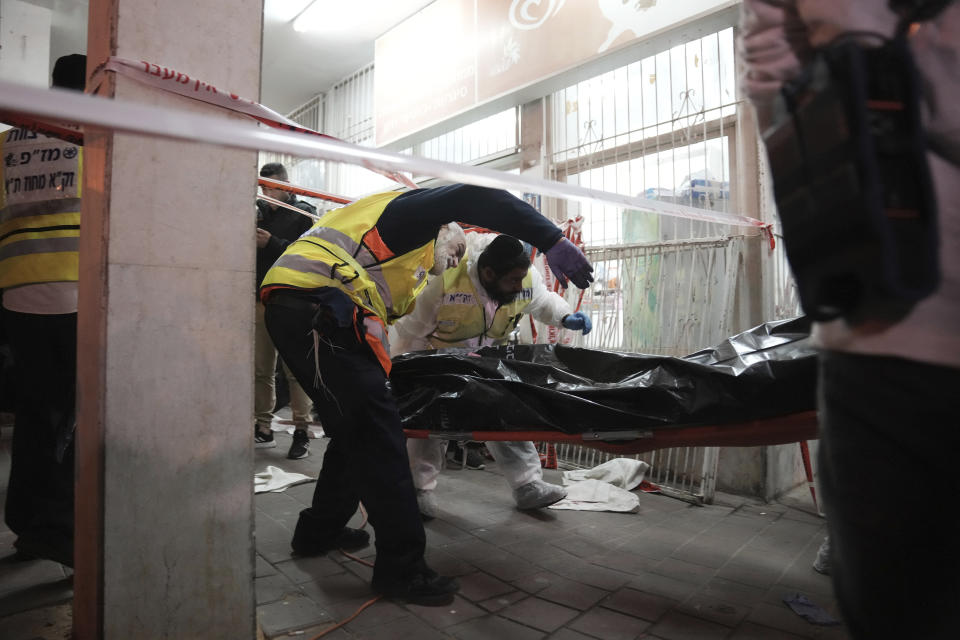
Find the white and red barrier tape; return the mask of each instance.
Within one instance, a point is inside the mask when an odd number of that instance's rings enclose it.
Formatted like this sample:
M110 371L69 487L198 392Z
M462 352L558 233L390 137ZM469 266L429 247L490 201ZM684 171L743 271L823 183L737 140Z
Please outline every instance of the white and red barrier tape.
M263 187L280 189L293 194L322 199L328 201L343 204L349 204L354 200L343 196L337 195L306 187L301 186L270 178L260 177L258 180L258 184Z
M112 71L161 90L220 107L236 113L244 114L269 126L336 140L338 139L303 126L287 118L263 105L230 92L219 90L212 84L179 71L153 63L112 56L94 72L89 85L96 88L104 71ZM416 183L401 173L371 169L409 188L417 188Z
M39 120L80 124L118 132L201 143L210 143L232 148L269 151L358 165L373 170L431 176L442 180L479 186L537 193L546 196L595 204L610 205L675 217L759 229L765 225L761 221L745 216L708 211L687 206L609 192L532 177L417 157L348 143L316 135L307 136L277 128L263 129L253 124L118 100L113 100L56 89L47 90L0 81L0 111L16 116L32 116Z

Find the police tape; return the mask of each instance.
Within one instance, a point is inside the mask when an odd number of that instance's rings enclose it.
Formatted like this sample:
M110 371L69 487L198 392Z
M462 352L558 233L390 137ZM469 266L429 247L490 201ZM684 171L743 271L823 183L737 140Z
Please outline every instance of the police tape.
M228 91L220 90L212 84L200 79L168 67L145 61L137 61L115 56L111 56L93 72L90 85L95 88L99 83L105 71L111 71L158 89L226 109L233 112L246 115L269 126L335 140L336 138L301 125L285 117L273 110L261 104ZM374 169L378 173L410 188L417 188L416 184L408 177L395 172L386 172Z
M260 177L257 183L262 187L279 189L291 193L298 195L316 198L341 204L349 204L355 200L343 196L332 194L318 190L293 184L291 183L270 178Z
M274 205L274 206L281 207L315 220L319 220L321 216L311 213L297 207L271 197L262 194L258 194L255 199L264 201Z
M263 129L252 123L88 95L57 89L47 90L0 81L0 110L19 116L33 116L42 120L79 124L108 131L199 143L209 143L231 148L282 153L356 165L379 171L400 172L433 177L441 180L484 187L536 193L547 196L594 205L607 205L675 217L742 227L762 229L765 223L746 216L716 212L532 177L412 156L317 136L308 136L275 128Z

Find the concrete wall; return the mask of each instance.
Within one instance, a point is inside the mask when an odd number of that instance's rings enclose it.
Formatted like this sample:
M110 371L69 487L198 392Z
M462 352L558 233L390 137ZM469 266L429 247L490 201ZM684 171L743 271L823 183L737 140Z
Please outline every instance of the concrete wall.
M81 241L77 561L75 611L77 637L132 638L251 637L255 636L252 517L252 372L255 228L252 212L256 186L256 153L106 133L89 135L85 147L84 203ZM258 99L262 8L260 0L237 0L229 6L180 0L94 0L91 4L87 73L110 55L149 61L176 69L243 96ZM212 107L152 89L127 78L108 76L100 95L198 113L226 115Z

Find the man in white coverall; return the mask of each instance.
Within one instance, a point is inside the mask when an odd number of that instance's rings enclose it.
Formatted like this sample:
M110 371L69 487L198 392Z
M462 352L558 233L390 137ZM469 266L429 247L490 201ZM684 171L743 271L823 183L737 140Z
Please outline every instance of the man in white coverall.
M581 312L573 313L563 298L547 289L539 272L530 268L530 261L521 242L511 236L472 232L468 237L466 257L458 266L431 280L417 301L416 309L396 323L391 341L393 356L412 351L454 347L479 347L504 344L525 313L546 324L589 333L592 327L589 317ZM539 454L531 442L491 442L486 445L503 470L519 509L524 510L544 508L564 498L567 492L561 487L543 481ZM447 446L447 440L409 439L407 444L413 478L421 514L429 519L436 516L439 508L434 494Z

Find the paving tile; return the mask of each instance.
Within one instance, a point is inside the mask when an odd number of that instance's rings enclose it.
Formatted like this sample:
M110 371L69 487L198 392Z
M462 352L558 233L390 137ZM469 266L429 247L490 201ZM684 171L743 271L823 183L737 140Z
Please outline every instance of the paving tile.
M409 638L417 640L440 640L449 639L448 635L432 627L426 622L412 616L393 621L388 625L370 628L359 632L352 632L349 637L359 640L395 640L399 638ZM310 638L315 636L304 636ZM328 637L324 636L324 640Z
M452 543L443 547L442 551L455 557L477 566L481 565L482 562L490 558L507 556L507 552L501 549L497 546L471 536L469 539Z
M305 507L302 503L285 492L273 493L275 492L266 492L255 495L254 502L255 509L264 513L281 522L295 521L299 516L299 512Z
M309 582L330 575L344 572L344 567L327 556L315 556L313 557L298 557L275 563L273 566L295 583Z
M523 590L531 594L535 594L547 588L553 581L562 580L567 580L564 577L549 571L544 571L526 576L512 582L513 586Z
M608 595L608 591L597 588L565 578L558 576L547 587L538 593L537 597L581 611L587 610Z
M264 632L268 635L273 635L310 626L315 626L332 621L332 617L312 600L302 595L293 595L281 600L257 607L259 622Z
M460 594L473 602L477 602L487 600L495 596L515 591L513 586L483 572L477 571L459 577L460 587Z
M601 543L606 543L626 535L630 532L629 527L637 522L636 514L608 514L615 516L624 516L613 519L609 519L599 520L595 522L587 522L570 530L571 534Z
M652 622L658 620L668 611L678 604L678 601L629 588L623 588L600 602L600 606L637 618L641 618Z
M346 571L358 577L365 582L369 584L372 580L373 568L362 563L353 561L355 562L346 562L341 565Z
M394 624L412 615L407 609L399 604L385 599L381 599L365 609L355 618L344 627L353 634L363 632L367 630ZM354 614L359 607L347 607L345 603L339 603L330 607L332 611L339 621L345 619Z
M512 522L508 522L494 526L477 528L470 532L473 536L491 544L501 547L508 544L523 542L542 542L544 536L542 530L538 527L527 525L519 525Z
M540 567L521 558L512 554L506 553L500 553L493 557L489 558L477 563L477 567L490 574L504 581L512 581L527 575L530 575L539 571Z
M274 569L273 565L266 561L263 557L256 553L255 560L255 578L263 577L276 574L278 572Z
M534 597L529 597L513 604L501 610L500 615L525 625L547 632L555 631L577 616L579 612L575 610Z
M730 631L728 627L673 611L668 614L650 629L651 633L666 640L709 640L726 638Z
M23 586L13 589L3 589L0 593L0 618L33 609L44 609L71 602L73 597L73 582L71 577L65 578L61 575L60 580L44 581L28 586ZM5 627L5 621L0 621L0 628Z
M464 560L439 549L428 549L425 558L428 566L442 575L451 576L462 576L476 571L476 567L472 564Z
M314 491L316 487L316 483L312 482L293 486L286 489L284 494L295 500L302 505L301 510L311 505ZM312 474L312 472L300 471L303 473Z
M818 514L812 511L813 508L811 504L811 511L795 508L789 508L781 515L781 520L791 520L813 524L819 523L821 524L825 524L824 516Z
M260 605L281 600L289 596L301 595L301 591L287 576L280 574L273 575L255 579L254 583L256 598L256 604Z
M730 627L736 627L746 616L750 610L750 606L733 603L718 597L701 592L697 592L677 607L676 611Z
M699 536L672 553L670 557L676 560L716 569L722 566L741 549L742 544L735 542L725 542L719 539L711 539L704 536Z
M744 549L717 571L716 575L722 578L762 588L766 588L777 582L786 569L794 561L792 556L784 556L775 552L752 549Z
M501 638L505 640L538 640L545 637L545 633L499 616L488 615L445 629L445 632L460 640L489 640L493 638Z
M715 577L706 583L696 592L701 595L712 597L748 607L765 599L767 590L723 578Z
M0 618L0 629L2 629L2 637L6 640L27 640L58 639L72 638L73 619L72 614L72 604L64 603L50 606L44 605Z
M786 506L775 503L754 505L750 504L745 504L737 508L735 512L739 515L749 514L754 515L778 518L790 509Z
M686 582L698 585L702 585L713 577L717 571L714 568L671 558L666 558L649 570L652 573L658 573L662 575Z
M568 628L563 628L554 633L549 636L549 640L592 640L591 636L586 635Z
M630 575L643 571L647 571L660 562L662 559L656 559L622 550L608 552L604 554L588 558L589 563L615 570Z
M728 640L800 640L802 636L791 634L779 629L763 626L748 622L745 622L737 628Z
M5 594L41 585L56 583L63 581L66 576L64 569L59 563L47 560L15 561L11 559L11 555L6 555L0 562L0 594Z
M650 572L643 572L634 575L627 586L631 588L679 601L684 600L697 590L697 586L689 582L685 582L674 578Z
M437 547L454 542L470 539L474 536L469 532L459 528L439 518L435 518L424 523L424 527L427 538L427 544L428 548Z
M753 607L747 617L747 621L760 625L774 628L807 638L821 638L827 640L846 640L849 636L844 626L827 627L814 625L797 615L784 604L773 604L762 602Z
M306 640L318 637L321 633L323 640L355 640L357 636L341 628L329 631L336 624L331 622L321 625L305 627L289 633L282 633L275 635L264 635L269 640Z
M552 540L550 544L571 554L581 558L605 554L614 550L612 548L602 544L580 536L573 535L563 538Z
M608 591L613 591L625 585L633 577L629 574L598 566L577 558L566 560L542 563L543 568L573 580Z
M522 591L514 591L488 599L477 604L489 612L498 612L514 603L527 597L529 595Z
M792 551L799 552L808 544L813 537L817 536L822 539L823 526L819 524L808 524L789 520L785 521L781 520L773 524L762 531L749 542L748 547L765 550L776 550L781 552Z
M350 573L343 573L326 577L316 581L297 585L302 592L323 607L329 609L331 613L340 612L351 606L355 608L376 596L367 582ZM346 603L345 607L333 608L338 603Z
M586 613L568 625L570 629L604 640L633 640L651 626L650 622L616 612L611 610L598 607Z
M565 559L575 559L575 556L544 542L540 541L529 541L504 545L503 550L523 558L528 561L542 566L543 563L547 563L561 561Z
M405 607L419 618L434 628L441 629L459 624L474 618L489 615L486 611L472 604L464 598L457 595L451 605L430 607L409 604Z

